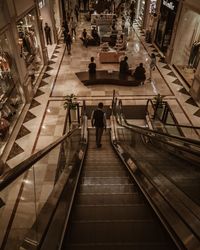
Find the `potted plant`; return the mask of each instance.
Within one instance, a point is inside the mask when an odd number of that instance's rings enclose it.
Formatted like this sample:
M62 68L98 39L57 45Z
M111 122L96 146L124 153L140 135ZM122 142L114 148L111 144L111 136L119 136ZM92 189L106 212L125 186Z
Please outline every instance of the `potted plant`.
M77 109L77 104L78 104L76 95L72 94L65 96L64 105L63 103L64 109L75 110Z
M72 94L65 96L64 104L63 105L65 110L66 108L69 112L68 114L70 125L73 122L77 121L77 110L78 104L76 94L75 96L72 92Z
M162 107L163 106L163 102L164 96L163 96L159 94L157 94L153 99L153 101L156 107Z

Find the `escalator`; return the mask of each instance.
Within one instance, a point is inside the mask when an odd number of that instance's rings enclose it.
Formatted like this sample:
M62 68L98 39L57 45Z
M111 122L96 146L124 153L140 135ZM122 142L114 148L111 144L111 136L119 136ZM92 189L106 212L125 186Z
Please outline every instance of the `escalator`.
M200 143L192 140L166 135L144 128L129 125L123 117L123 113L115 107L115 115L110 116L111 128L104 133L102 142L103 146L97 149L95 145L95 129L87 127L88 121L86 115L82 116L82 126L65 135L49 146L33 155L0 179L0 189L4 204L0 211L0 216L5 220L0 220L4 224L9 226L10 230L4 238L2 249L44 250L65 249L90 249L119 250L138 249L143 250L182 249L197 250L200 244L200 215L199 192L200 175L198 167L200 162L200 156L199 151ZM5 215L7 205L10 210L10 205L14 205L15 209L14 221L20 222L24 226L23 230L16 230L16 224L10 222ZM47 166L43 164L50 163L51 173L47 176L42 172ZM10 197L19 191L16 204L11 202ZM26 205L26 200L30 201L29 206L24 216L21 209ZM31 197L27 190L32 191ZM49 181L51 175L53 183Z
M127 145L127 150L131 151L131 154L135 160L139 163L145 172L149 171L151 168L152 176L161 175L169 181L183 192L194 202L200 207L200 172L198 167L200 163L199 159L200 151L200 141L197 141L188 139L184 140L182 136L169 136L165 134L131 125L125 119L123 111L121 110L122 114L118 114L123 120L119 119L122 126L118 127L118 131L119 141ZM192 148L193 147L194 151L190 154L189 152ZM173 143L170 147L169 143ZM193 144L194 141L197 144ZM145 137L149 135L149 137Z
M112 250L121 249L144 249L161 250L178 249L175 245L156 215L141 191L112 147L110 140L110 136L107 131L102 139L103 148L96 150L95 143L95 133L94 129L89 129L89 143L88 148L71 213L70 220L64 239L62 249L79 249L83 250L96 249Z

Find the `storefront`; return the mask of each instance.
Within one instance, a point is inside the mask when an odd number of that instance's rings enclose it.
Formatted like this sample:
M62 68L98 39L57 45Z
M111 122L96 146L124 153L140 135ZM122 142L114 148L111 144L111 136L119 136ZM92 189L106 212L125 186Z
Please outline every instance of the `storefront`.
M38 28L35 15L35 11L31 11L25 16L17 22L17 27L19 38L18 42L20 51L20 57L22 57L23 58L25 62L33 83L35 82L35 78L36 74L40 72L43 65L41 47Z
M200 58L200 13L198 13L192 10L187 8L188 9L184 9L179 23L179 27L175 45L175 47L173 55L173 63L176 67L177 69L183 76L187 81L190 86L191 86L194 79L194 75L199 64Z
M40 13L40 17L42 22L42 26L44 38L45 44L49 50L51 46L55 43L54 28L52 20L53 16L53 13L51 13L51 9L49 1L45 0L39 0L38 5L39 5Z
M10 45L11 43L9 40L7 35L10 31L6 31L0 35L0 147L3 146L3 142L7 139L10 126L11 126L18 116L20 112L20 108L23 103L21 90L22 93L22 89L20 89L18 76L14 59L12 57L11 49Z
M166 53L171 41L172 34L177 11L179 2L178 0L162 0L161 6L160 9L160 15L158 20L158 24L156 34L155 42L158 47L164 54Z
M154 41L155 33L155 29L157 18L157 0L150 0L148 1L147 2L147 11L146 16L147 16L145 25L144 27L146 31L145 38L146 42L150 42L150 43Z
M142 28L143 26L143 24L145 12L145 0L139 0L137 1L136 12L136 19L138 23Z

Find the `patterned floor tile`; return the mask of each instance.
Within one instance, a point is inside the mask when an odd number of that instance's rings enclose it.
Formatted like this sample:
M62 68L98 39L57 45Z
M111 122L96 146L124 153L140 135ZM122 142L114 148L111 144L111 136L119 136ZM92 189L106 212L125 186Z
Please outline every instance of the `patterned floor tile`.
M176 78L176 76L171 70L171 72L166 75L172 76Z
M194 115L200 117L200 109L194 113Z
M13 145L12 149L11 150L7 159L7 161L13 158L19 154L23 153L25 151L15 142Z
M42 78L43 79L44 79L50 76L49 74L45 73L44 74Z
M0 197L0 208L4 206L5 204L5 203Z
M181 88L179 91L180 93L190 96L190 95L186 89L185 88Z
M34 97L34 98L39 96L45 94L44 92L39 89L38 89Z
M51 60L48 62L48 65L51 65L57 63Z
M41 105L39 102L34 99L32 101L29 109L31 109L37 106Z
M48 65L45 72L52 70L53 70L53 68L49 66Z
M39 88L44 86L47 85L48 85L48 83L44 81L41 81L40 86L39 84Z
M29 111L28 111L24 119L24 122L22 123L25 123L37 117Z
M16 139L17 140L31 133L26 127L22 125Z
M198 107L198 106L192 97L191 97L185 102L192 105Z
M177 85L182 86L181 82L177 79L176 80L171 83L173 83Z
M53 59L57 59L58 57L54 55L50 58Z
M53 54L58 54L61 53L57 50L55 50Z

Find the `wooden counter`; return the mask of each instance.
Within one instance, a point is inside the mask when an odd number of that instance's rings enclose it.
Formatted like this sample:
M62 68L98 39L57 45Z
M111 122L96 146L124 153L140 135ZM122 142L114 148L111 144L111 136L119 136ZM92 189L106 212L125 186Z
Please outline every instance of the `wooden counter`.
M96 74L92 75L89 75L89 72L77 72L76 74L77 76L80 80L82 82L87 86L87 85L106 84L118 85L125 86L136 86L140 85L140 82L134 79L134 77L129 75L128 76L124 76L120 75L118 71L113 71L112 73L108 73L108 71L103 70L101 71L97 71Z

